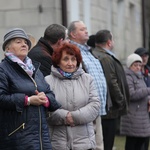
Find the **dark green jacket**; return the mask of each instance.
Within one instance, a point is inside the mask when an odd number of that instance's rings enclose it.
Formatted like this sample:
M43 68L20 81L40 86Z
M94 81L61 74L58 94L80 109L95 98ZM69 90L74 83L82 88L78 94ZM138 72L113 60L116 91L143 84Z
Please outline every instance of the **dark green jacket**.
M129 100L129 94L128 87L125 74L123 67L118 59L104 50L98 47L96 47L92 52L92 53L101 63L103 68L107 83L108 88L107 99L107 106L106 104L107 115L103 117L108 118L116 118L127 113Z

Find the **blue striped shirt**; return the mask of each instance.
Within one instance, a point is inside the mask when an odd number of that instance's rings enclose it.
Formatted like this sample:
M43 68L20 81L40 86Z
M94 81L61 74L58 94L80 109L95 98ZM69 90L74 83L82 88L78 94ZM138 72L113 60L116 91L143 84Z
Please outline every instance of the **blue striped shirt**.
M90 51L90 47L86 45L82 45L77 43L73 41L70 41L70 43L74 44L79 47L82 56L83 62L86 72L93 76L98 92L99 98L100 98L101 106L100 111L100 115L106 115L106 103L107 87L106 80L104 74L101 64L98 59L97 59L92 55Z

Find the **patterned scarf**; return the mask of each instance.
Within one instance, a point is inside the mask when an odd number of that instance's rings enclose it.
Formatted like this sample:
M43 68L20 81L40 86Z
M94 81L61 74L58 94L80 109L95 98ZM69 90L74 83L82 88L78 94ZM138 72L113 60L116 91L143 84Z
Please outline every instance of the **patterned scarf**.
M16 56L12 53L6 52L5 54L11 61L16 62L23 68L28 75L32 77L33 73L33 72L35 69L30 58L28 57L25 58L24 62L22 61Z
M70 79L73 75L73 73L64 72L62 69L58 68L57 69L61 75L65 77Z

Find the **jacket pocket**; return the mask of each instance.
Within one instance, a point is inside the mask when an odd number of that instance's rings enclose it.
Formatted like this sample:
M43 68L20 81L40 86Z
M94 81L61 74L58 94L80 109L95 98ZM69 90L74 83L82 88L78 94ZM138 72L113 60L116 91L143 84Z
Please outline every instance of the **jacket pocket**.
M25 123L22 123L21 125L10 133L7 135L10 136L12 135L21 129L24 129L25 127Z

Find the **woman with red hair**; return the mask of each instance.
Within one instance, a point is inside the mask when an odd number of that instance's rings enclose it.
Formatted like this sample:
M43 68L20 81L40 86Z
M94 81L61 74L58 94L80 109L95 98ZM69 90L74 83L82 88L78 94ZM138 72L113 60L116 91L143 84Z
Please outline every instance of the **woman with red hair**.
M85 73L81 67L82 57L80 51L76 46L69 43L64 43L60 48L55 51L52 56L53 65L51 69L52 71L51 75L45 77L46 81L50 84L51 88L55 94L56 98L62 107L56 111L50 114L50 116L48 119L48 123L51 129L51 137L52 149L55 150L61 149L62 150L77 150L82 149L87 150L91 150L96 147L93 122L99 113L100 105L100 101L98 97L96 89L93 78L89 74Z

